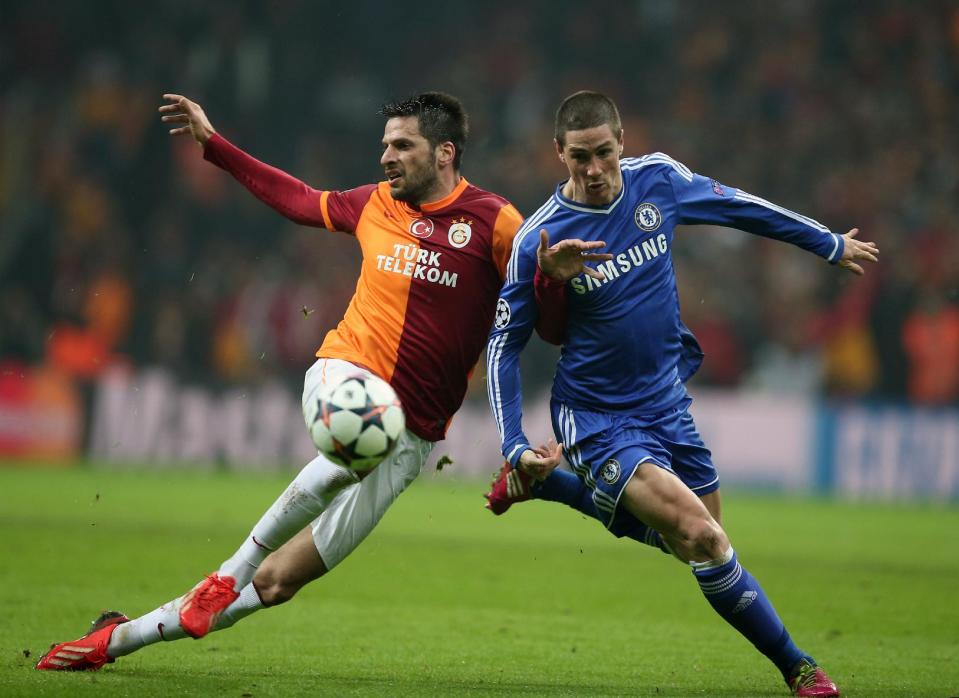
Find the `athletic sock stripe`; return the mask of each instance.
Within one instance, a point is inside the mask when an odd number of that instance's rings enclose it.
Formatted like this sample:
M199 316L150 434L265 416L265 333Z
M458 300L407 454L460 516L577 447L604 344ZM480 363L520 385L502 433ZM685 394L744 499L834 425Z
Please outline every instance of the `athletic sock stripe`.
M738 583L743 573L741 565L737 563L735 569L721 579L713 582L700 582L700 586L704 594L708 596L718 595L727 591Z

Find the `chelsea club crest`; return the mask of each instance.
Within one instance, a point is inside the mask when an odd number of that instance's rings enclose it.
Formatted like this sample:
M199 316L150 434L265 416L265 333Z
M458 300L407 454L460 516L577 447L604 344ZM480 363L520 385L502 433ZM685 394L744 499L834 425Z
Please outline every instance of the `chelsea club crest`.
M611 458L605 462L600 470L600 476L603 481L611 485L617 482L621 473L621 468L619 462L615 459Z
M634 220L636 225L642 230L646 232L650 232L654 231L660 227L662 220L660 212L654 204L648 202L644 202L637 206L634 212Z

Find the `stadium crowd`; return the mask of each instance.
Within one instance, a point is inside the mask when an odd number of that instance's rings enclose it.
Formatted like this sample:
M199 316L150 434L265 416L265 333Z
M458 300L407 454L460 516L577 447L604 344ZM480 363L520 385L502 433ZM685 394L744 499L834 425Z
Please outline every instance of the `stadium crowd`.
M848 2L826 0L722 3L636 0L617 8L570 2L504 2L385 4L362 0L345 7L330 2L202 3L173 0L153 8L103 1L97 13L71 2L15 2L5 6L0 52L0 361L56 365L85 380L114 360L170 367L185 379L230 384L280 375L296 385L325 333L340 316L353 291L359 258L350 238L291 226L202 159L187 138L171 142L155 111L165 90L199 99L222 134L256 156L322 188L347 188L382 178L376 167L381 101L427 88L460 95L472 114L472 135L465 174L471 181L508 197L526 214L535 210L565 173L552 150L552 107L576 88L602 89L617 100L625 117L626 155L662 150L695 170L812 216L841 233L856 225L883 250L883 261L859 280L797 250L733 231L688 229L673 248L685 319L708 355L695 384L938 405L959 403L959 8L949 0ZM532 379L549 380L548 367Z

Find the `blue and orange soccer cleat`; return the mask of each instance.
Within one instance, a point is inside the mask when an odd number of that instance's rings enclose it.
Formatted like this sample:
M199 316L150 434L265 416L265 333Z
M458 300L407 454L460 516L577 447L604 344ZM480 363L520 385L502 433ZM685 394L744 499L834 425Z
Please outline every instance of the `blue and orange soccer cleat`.
M839 689L822 668L815 664L803 660L798 665L788 682L790 688L795 696L810 698L815 697L840 697Z
M214 571L183 597L179 613L180 626L187 634L196 639L204 637L212 628L221 613L238 598L239 593L234 590L236 580L230 576L220 576Z
M94 671L100 669L105 663L111 663L115 660L107 655L107 649L111 636L118 625L130 621L124 614L114 611L104 611L92 624L89 632L77 640L53 645L49 651L41 657L35 668L39 670L70 671Z
M484 495L487 500L485 507L495 515L500 515L506 512L512 504L529 500L531 496L530 488L532 477L526 473L513 467L506 461L493 482L489 493Z

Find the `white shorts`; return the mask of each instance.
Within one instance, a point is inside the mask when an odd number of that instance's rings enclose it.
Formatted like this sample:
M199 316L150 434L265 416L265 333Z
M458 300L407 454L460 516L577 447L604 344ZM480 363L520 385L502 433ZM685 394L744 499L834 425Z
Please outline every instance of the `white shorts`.
M405 429L391 454L361 481L340 491L321 515L310 524L317 550L329 571L350 554L374 528L389 507L417 476L435 444L421 438ZM344 360L320 358L307 371L304 384L303 403L315 398L327 381L333 381L344 373L372 375L369 371Z

